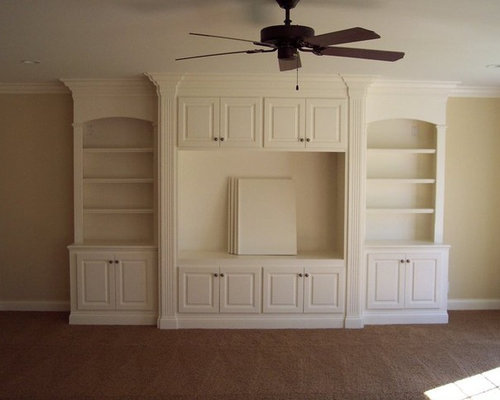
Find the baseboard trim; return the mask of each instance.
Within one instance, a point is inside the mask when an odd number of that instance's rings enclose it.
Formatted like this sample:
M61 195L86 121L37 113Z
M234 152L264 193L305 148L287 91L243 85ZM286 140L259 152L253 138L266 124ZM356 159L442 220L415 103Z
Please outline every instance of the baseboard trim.
M448 310L500 310L500 299L448 299Z
M95 312L91 311L87 312L83 311L77 311L71 313L69 317L69 323L75 325L156 325L157 321L157 316L155 313L129 312Z
M0 311L65 311L70 311L70 305L69 301L0 301Z

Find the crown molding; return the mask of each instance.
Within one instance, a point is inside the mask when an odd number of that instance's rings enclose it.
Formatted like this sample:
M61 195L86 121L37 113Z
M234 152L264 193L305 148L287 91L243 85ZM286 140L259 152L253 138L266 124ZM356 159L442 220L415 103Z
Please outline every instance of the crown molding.
M74 96L111 96L115 95L120 96L148 96L155 95L153 84L145 77L143 76L137 78L107 79L60 79L71 91Z
M450 94L451 97L467 97L488 98L500 98L500 86L457 86Z
M0 94L70 94L69 90L63 84L59 82L45 82L43 83L0 83Z
M435 81L391 80L383 80L381 79L374 82L368 89L369 94L386 95L402 94L413 95L443 95L448 96L453 92L460 82L452 81Z

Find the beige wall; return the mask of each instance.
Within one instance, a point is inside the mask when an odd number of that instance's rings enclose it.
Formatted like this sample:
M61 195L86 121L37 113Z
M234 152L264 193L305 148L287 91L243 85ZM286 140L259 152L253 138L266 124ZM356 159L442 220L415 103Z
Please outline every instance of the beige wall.
M18 95L0 94L0 302L11 301L69 301L68 253L65 247L73 241L72 187L72 101L70 95ZM448 105L445 222L445 241L452 245L450 261L450 299L469 299L500 298L500 171L500 99L451 98Z
M33 95L17 94L0 94L0 303L8 301L69 301L68 251L65 247L73 241L72 180L72 100L70 94L37 94Z
M500 299L500 99L452 98L448 101L447 116L445 214L445 242L451 244L449 279L449 299Z

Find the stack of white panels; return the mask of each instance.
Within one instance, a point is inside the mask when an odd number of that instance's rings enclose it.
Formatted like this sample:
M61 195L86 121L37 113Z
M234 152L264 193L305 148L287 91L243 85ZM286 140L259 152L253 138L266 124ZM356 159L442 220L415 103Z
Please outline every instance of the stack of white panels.
M296 203L294 184L292 178L229 178L228 197L228 252L232 254L247 255L297 255Z

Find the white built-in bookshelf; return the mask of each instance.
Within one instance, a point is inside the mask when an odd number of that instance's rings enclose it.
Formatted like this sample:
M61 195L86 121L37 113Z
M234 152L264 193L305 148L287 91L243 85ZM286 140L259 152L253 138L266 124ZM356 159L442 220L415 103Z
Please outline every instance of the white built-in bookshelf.
M434 242L437 231L435 224L436 207L439 203L436 199L439 175L437 171L437 155L439 151L436 126L427 122L405 119L375 121L368 125L367 139L366 232L366 241L425 242Z
M83 130L83 161L82 170L83 192L83 219L82 236L84 244L153 244L155 235L154 166L154 138L152 122L131 118L114 117L85 122Z

